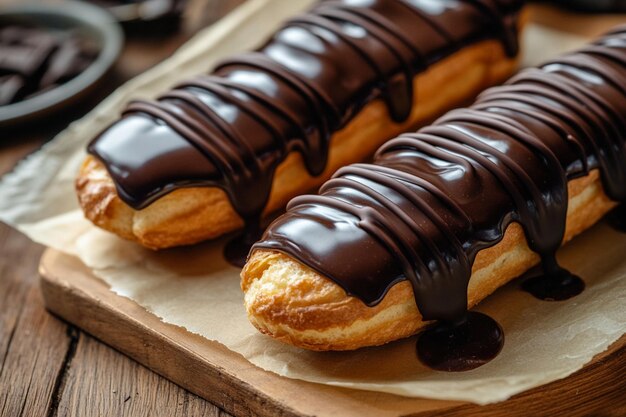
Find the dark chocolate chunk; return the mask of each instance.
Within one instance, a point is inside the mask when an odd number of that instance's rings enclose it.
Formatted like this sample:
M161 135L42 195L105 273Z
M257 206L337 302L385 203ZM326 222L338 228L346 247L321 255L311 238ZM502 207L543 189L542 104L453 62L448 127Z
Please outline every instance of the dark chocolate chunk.
M82 72L97 58L98 52L92 41L77 33L70 31L51 30L47 28L22 26L14 24L0 27L0 77L3 77L0 105L5 105L38 96L72 79Z

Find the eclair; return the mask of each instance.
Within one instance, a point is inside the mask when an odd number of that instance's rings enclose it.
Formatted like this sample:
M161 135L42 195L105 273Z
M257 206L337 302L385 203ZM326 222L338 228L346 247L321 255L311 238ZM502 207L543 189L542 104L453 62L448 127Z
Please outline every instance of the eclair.
M523 0L399 1L395 0L355 1L320 1L311 11L291 19L263 47L220 63L211 73L183 82L155 100L129 102L120 119L90 142L87 155L76 180L77 197L86 217L97 226L154 249L190 244L219 236L245 226L250 231L258 230L262 216L282 208L293 197L321 185L337 168L370 157L383 142L410 128L417 128L511 75L515 67L522 16Z
M558 247L594 224L613 208L626 202L626 25L578 51L519 73L502 86L485 90L471 107L451 111L431 125L388 141L378 150L372 164L354 164L340 169L315 195L299 196L290 202L286 213L274 221L253 249L241 274L247 312L251 323L264 333L289 344L312 350L349 350L383 344L412 335L431 323L461 323L468 310L505 283L540 265L528 289L541 299L560 300L575 295L584 289L584 277L577 278L559 266L554 255Z

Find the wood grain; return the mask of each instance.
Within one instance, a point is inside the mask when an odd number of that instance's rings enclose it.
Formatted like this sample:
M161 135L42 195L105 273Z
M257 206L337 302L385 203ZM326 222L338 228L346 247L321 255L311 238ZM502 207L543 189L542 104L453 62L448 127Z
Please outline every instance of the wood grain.
M545 416L566 415L572 417L599 415L616 417L626 415L626 378L626 335L580 371L569 377L523 393L507 401L482 407L467 403L406 398L393 395L335 388L281 377L253 366L242 357L219 344L194 335L179 327L166 324L131 300L114 294L76 258L49 249L41 260L42 290L49 309L169 379L238 416L336 416L356 417L367 416L396 417L409 415L421 417L440 415L461 417L524 416Z
M184 416L188 415L218 417L220 412L216 407L161 377L84 333L80 338L73 361L74 365L68 370L63 391L58 404L58 416L78 415L83 417L124 415L133 416L141 415L158 416ZM89 393L85 396L84 381L89 381Z
M71 340L66 334L66 325L53 318L43 310L41 296L36 286L36 259L40 256L42 248L5 226L0 224L0 300L2 308L0 310L0 415L9 416L31 416L46 415L53 401L53 392L62 372Z

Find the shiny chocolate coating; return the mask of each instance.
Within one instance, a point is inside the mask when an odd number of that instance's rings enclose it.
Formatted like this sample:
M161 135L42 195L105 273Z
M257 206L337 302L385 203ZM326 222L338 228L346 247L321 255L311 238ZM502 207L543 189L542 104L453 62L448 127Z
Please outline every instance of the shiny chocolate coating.
M254 229L268 200L276 167L292 152L300 152L309 173L314 176L321 174L326 166L330 139L333 133L343 127L369 102L375 99L384 99L393 120L400 122L409 116L413 101L413 77L427 67L467 45L486 39L499 39L510 56L517 53L517 15L524 2L520 0L340 0L320 2L309 12L293 18L257 51L237 56L218 65L212 75L203 75L183 83L154 101L135 101L124 112L124 117L106 130L89 145L88 151L105 164L116 186L119 197L134 209L142 209L167 193L182 187L212 186L224 189L236 211L245 222L248 236L258 233Z
M626 204L624 204L612 211L608 216L609 223L617 230L626 233Z
M271 249L283 252L331 279L353 296L372 306L380 302L393 285L408 279L413 288L417 305L424 319L455 323L464 322L467 314L467 287L477 252L500 243L509 224L516 221L523 227L529 247L541 256L541 272L551 285L535 286L535 294L545 299L564 299L581 292L585 285L559 266L554 256L564 237L568 200L568 180L587 175L591 169L599 169L606 194L615 201L626 202L626 26L622 26L582 50L520 73L503 86L486 90L472 107L450 112L432 125L389 141L380 148L372 164L357 164L342 168L314 195L297 197L289 203L287 212L273 223L253 249Z

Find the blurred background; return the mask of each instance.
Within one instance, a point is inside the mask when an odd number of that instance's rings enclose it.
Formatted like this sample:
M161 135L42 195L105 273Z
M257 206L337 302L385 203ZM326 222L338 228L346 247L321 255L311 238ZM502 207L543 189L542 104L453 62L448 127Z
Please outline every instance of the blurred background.
M208 26L246 0L0 0L0 130L0 150L7 144L35 135L42 139L38 132L43 132L48 137L57 133L71 121L79 118L124 82L170 56L174 51L200 29ZM579 13L626 12L626 0L542 0L534 3L552 4L574 10ZM534 19L554 22L554 7L540 7ZM565 26L578 23L574 20L561 22Z
M200 29L209 25L246 0L0 0L0 149L32 137L52 137L71 122L82 116L123 83L167 58Z

